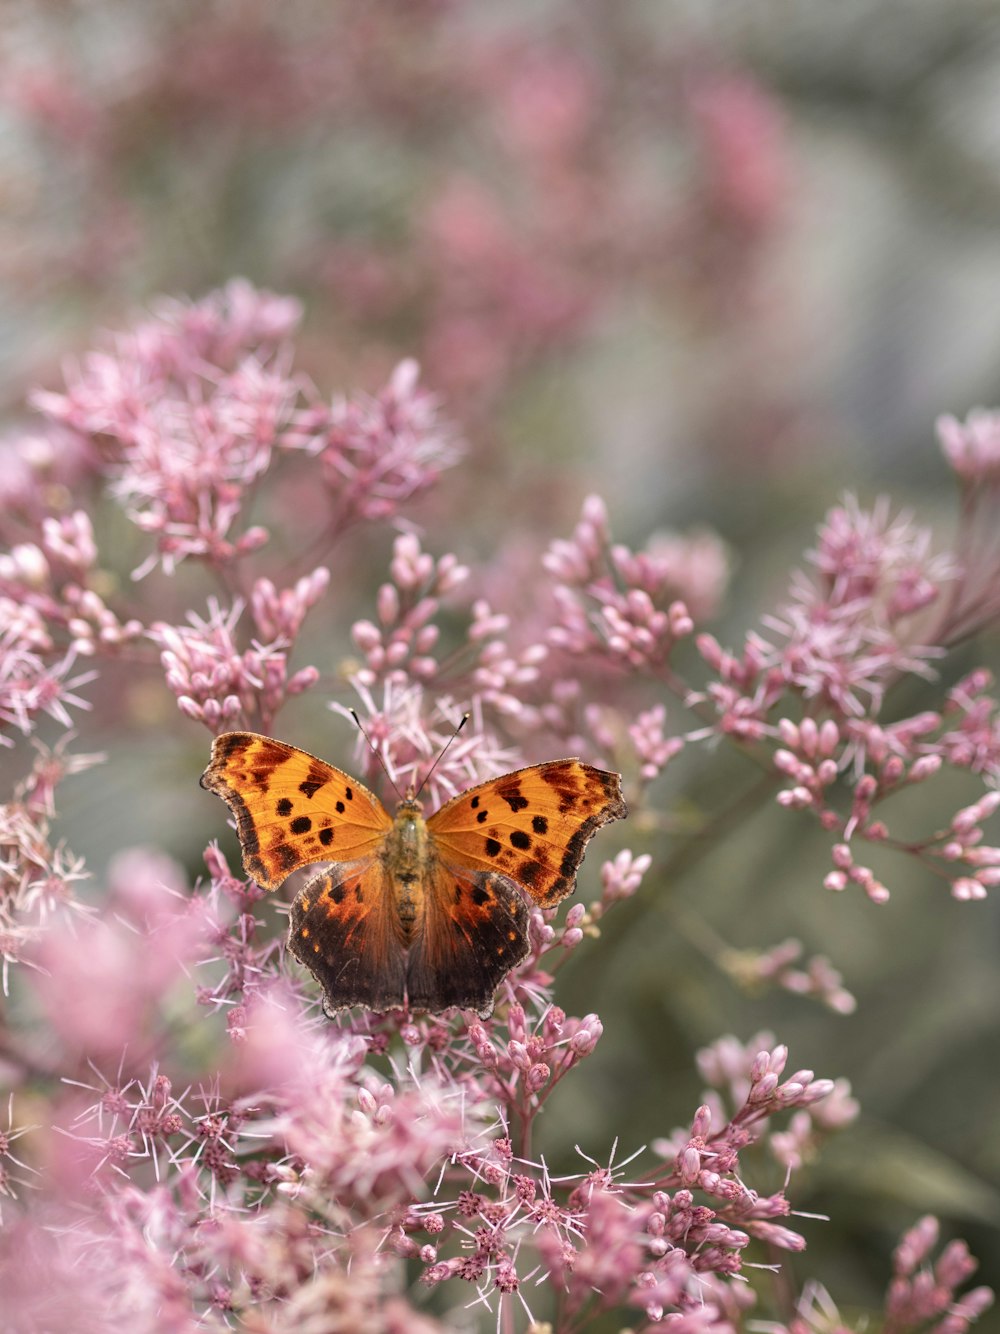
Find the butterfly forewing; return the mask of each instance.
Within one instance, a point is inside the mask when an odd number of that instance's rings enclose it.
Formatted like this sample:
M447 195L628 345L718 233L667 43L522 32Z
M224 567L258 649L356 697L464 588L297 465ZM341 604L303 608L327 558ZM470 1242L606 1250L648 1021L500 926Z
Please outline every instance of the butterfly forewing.
M202 786L223 798L236 818L246 872L264 889L276 888L295 868L321 861L340 862L375 856L393 822L377 798L355 779L302 750L255 733L233 732L220 735L214 741L211 761L201 778Z
M540 906L551 907L571 892L589 839L605 822L627 816L619 775L589 766L576 758L547 762L510 773L461 793L443 806L426 822L440 860L474 870L498 872L518 883Z

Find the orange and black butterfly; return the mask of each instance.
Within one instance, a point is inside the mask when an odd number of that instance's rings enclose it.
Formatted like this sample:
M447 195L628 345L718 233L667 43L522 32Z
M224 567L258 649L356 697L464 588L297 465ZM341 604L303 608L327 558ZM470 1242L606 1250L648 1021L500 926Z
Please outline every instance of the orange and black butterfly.
M576 873L590 837L606 822L627 816L619 775L570 759L546 762L500 776L459 794L425 820L420 802L409 792L391 817L377 798L356 779L297 748L254 733L234 732L218 736L201 785L223 798L235 816L246 871L263 889L275 889L294 870L313 863L329 863L300 890L290 910L289 947L323 985L327 1012L359 1005L379 1012L400 1007L437 1013L456 1006L489 1015L498 983L529 951L527 928L531 903L550 908L573 891Z

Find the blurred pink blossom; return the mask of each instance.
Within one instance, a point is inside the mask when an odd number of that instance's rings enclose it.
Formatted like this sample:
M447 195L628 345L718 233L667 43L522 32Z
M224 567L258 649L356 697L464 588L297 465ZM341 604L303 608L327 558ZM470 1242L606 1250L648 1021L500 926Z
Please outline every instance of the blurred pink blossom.
M115 914L105 919L61 920L46 933L34 955L37 966L31 982L43 1005L53 1033L58 1035L68 1055L105 1060L129 1048L133 1059L139 1060L156 1032L160 1009L171 986L183 976L202 948L205 930L199 905L191 903L176 887L177 868L161 854L138 851L131 852L126 876L124 863L118 863L118 891L110 902Z
M947 414L938 418L936 428L943 453L954 470L964 482L976 484L995 484L1000 477L1000 414L979 408L969 412L964 423Z

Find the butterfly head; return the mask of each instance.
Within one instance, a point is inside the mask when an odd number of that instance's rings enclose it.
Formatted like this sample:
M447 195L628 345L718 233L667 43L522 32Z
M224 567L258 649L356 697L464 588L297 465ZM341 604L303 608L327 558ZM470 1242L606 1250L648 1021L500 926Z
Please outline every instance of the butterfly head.
M414 787L411 783L407 788L405 793L398 803L396 809L396 821L410 819L416 816L422 816L423 810L423 803L416 797Z

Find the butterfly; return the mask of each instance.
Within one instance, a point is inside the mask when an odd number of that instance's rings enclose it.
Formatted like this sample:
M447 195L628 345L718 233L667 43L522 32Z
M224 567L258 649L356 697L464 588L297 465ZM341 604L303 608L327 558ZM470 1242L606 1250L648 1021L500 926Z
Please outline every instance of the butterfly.
M288 944L293 954L314 973L323 988L327 1014L356 1005L379 1012L399 1008L436 1013L458 1006L488 1017L501 979L529 952L528 925L531 903L548 909L570 894L588 841L603 824L627 815L619 774L596 769L575 758L550 761L509 773L461 792L425 820L421 803L409 789L391 817L377 797L353 777L298 748L251 732L229 732L217 737L200 785L224 799L235 817L246 871L263 889L273 890L300 866L327 863L299 892L291 907Z

